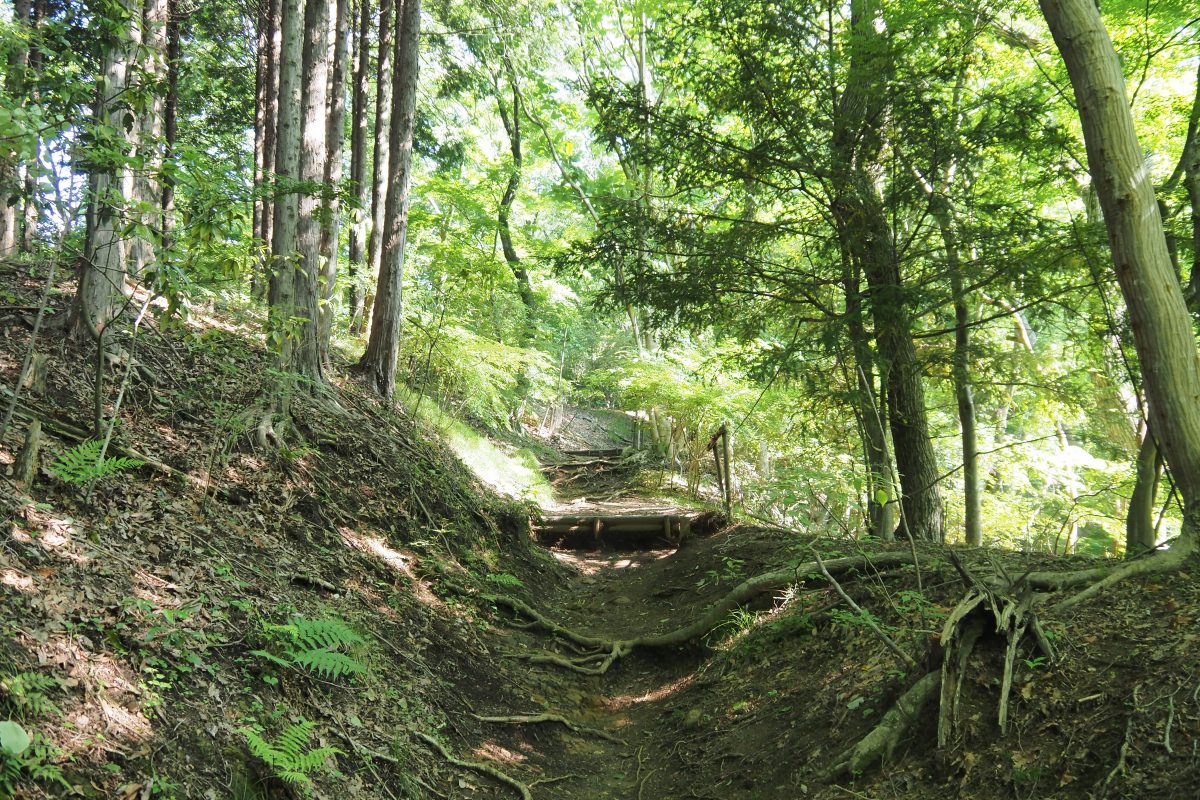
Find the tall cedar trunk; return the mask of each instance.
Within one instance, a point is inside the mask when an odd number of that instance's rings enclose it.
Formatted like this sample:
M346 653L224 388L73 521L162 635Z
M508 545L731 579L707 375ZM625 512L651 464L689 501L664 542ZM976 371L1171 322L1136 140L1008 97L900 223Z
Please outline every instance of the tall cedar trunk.
M93 216L85 246L86 257L72 311L72 337L82 340L99 339L118 313L117 297L123 293L126 275L126 256L123 238L124 220L129 204L128 184L125 180L129 142L126 133L125 119L128 111L118 100L127 90L131 62L140 38L141 20L141 4L130 0L124 0L113 9L122 15L123 34L106 44L102 62L103 88L97 94L95 113L99 136L105 137L106 151L117 154L94 166L90 179Z
M380 0L374 138L372 170L371 221L368 243L368 262L371 275L377 278L380 273L390 170L391 142L392 97L395 78L393 64L396 31L400 12L394 0ZM358 332L362 332L367 319L373 319L373 292L368 291Z
M260 189L261 214L258 227L255 232L256 246L263 255L258 261L259 272L253 279L257 295L260 284L264 290L269 283L270 259L273 248L275 222L277 218L276 195L279 119L279 103L281 98L280 77L282 0L262 0L266 7L266 34L263 42L266 48L263 77L262 140L261 184Z
M394 396L396 381L395 377L402 315L402 291L405 243L407 231L410 171L419 64L420 0L407 0L397 8L399 21L394 52L395 63L390 138L390 161L382 257L372 318L372 328L362 363L374 388L386 399Z
M266 107L269 90L267 80L268 63L270 59L270 8L267 0L258 0L256 26L255 102L254 107L254 162L252 180L253 191L252 222L252 250L257 249L262 235L264 215L266 211L265 195L266 173L265 163L267 122L266 117Z
M17 211L22 185L19 175L17 154L4 146L0 146L0 257L11 255L17 246L18 240ZM24 95L25 72L28 65L29 49L14 46L8 56L8 73L6 83L10 94L19 101ZM13 4L13 22L17 25L28 26L31 18L31 0L15 0Z
M165 83L167 43L167 0L143 0L142 47L140 51L140 79L149 83L153 88L142 102L138 119L137 153L132 174L135 205L134 216L143 227L141 232L130 237L127 269L131 274L140 276L145 268L157 259L161 238L161 196L163 117L165 93L158 90L158 86Z
M867 330L864 325L860 274L846 261L844 283L847 329L853 352L856 390L854 402L855 412L861 431L864 455L868 477L867 518L872 535L884 541L891 541L896 525L896 498L892 478L892 469L884 422L884 412L881 399L874 386L874 359Z
M362 314L362 294L357 282L363 268L366 246L368 204L370 200L370 188L366 181L367 106L369 87L371 0L359 0L359 23L355 41L356 65L353 80L351 126L350 194L358 201L349 231L347 272L349 278L346 297L351 330L355 330Z
M324 181L329 192L322 219L322 252L324 257L320 279L320 343L322 363L329 366L329 349L335 310L333 301L337 278L337 267L340 248L340 204L337 193L343 179L343 146L345 129L346 95L350 56L349 52L351 0L337 0L332 53L332 72L329 83L330 95L328 102L328 153Z
M1156 544L1155 517L1157 490L1162 471L1162 461L1159 449L1148 427L1143 423L1141 441L1135 463L1136 478L1126 519L1126 553L1128 557L1136 557L1153 549Z
M297 243L300 259L296 268L290 272L294 282L294 305L291 316L297 324L295 331L296 345L289 363L290 369L310 382L309 388L319 388L324 382L321 360L319 307L324 199L322 190L306 190L300 195ZM330 18L328 0L307 0L304 23L303 68L302 145L300 155L300 180L310 187L324 184L327 164L329 53L329 32Z
M1189 290L1194 313L1200 313L1200 59L1198 59L1196 82L1196 92L1191 113L1186 150L1182 160L1184 171L1183 179L1188 196L1191 212L1193 259L1190 271L1190 281Z
M163 113L164 163L169 165L175 159L176 153L178 105L178 84L180 56L180 37L178 0L168 0L166 25L167 47L166 57L167 89ZM165 259L170 256L173 245L175 222L175 178L173 169L166 169L163 175L161 204L162 218L162 246Z
M971 546L982 546L982 519L976 411L970 377L970 306L963 286L963 270L952 206L944 196L936 194L931 197L931 209L942 237L951 284L955 317L955 343L952 359L952 375L960 425L963 465L965 542Z
M42 140L40 133L35 135L31 160L25 165L21 230L19 246L22 252L32 252L36 238L38 224L40 219L40 206L39 187L42 174L41 162ZM41 95L36 83L41 72L43 63L43 56L37 37L38 32L47 12L47 0L34 0L30 23L30 40L27 55L27 68L35 83L28 99L33 105L41 105Z
M929 434L922 378L911 333L911 324L883 202L873 173L882 144L881 131L886 106L887 45L876 25L880 13L878 0L853 0L849 73L837 112L832 148L835 193L833 212L851 261L864 272L869 287L881 372L887 387L888 418L902 493L902 523L916 539L939 541L944 539L943 507L937 484L939 471Z
M293 338L286 331L295 301L292 274L297 267L297 239L299 200L294 188L299 179L299 166L301 135L301 89L304 18L303 0L282 0L280 29L279 92L275 168L277 179L287 187L275 200L269 280L269 304L268 337L279 355L281 366L290 363Z
M1172 270L1154 195L1134 126L1120 62L1093 0L1041 0L1041 7L1067 67L1074 90L1086 144L1090 172L1102 207L1118 280L1125 300L1148 404L1150 428L1156 436L1184 501L1183 533L1171 550L1178 559L1194 552L1200 530L1200 454L1200 365L1192 325L1177 275Z

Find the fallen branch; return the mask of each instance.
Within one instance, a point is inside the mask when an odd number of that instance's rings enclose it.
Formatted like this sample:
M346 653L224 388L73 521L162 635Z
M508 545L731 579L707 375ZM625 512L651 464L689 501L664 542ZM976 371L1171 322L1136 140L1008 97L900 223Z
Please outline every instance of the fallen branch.
M577 733L593 735L623 746L628 746L627 742L605 731L576 724L561 716L548 714L501 716L483 716L471 715L482 722L509 724L524 724L555 723L560 724Z
M434 748L451 765L485 774L513 788L519 793L523 800L532 800L532 795L527 785L499 770L486 764L461 760L454 757L446 749L436 738L417 730L412 735Z

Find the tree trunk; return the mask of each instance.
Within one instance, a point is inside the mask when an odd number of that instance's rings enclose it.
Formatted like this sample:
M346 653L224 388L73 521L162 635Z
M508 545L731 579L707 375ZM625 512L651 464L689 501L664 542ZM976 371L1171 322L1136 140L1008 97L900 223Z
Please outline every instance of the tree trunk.
M303 71L304 7L302 0L282 0L280 30L279 91L275 167L276 177L287 185L287 190L275 196L269 280L269 300L268 335L270 343L279 355L281 367L290 363L293 338L287 329L295 301L292 274L297 267L297 235L299 219L299 200L294 187L298 181L301 138L301 80Z
M1148 427L1142 423L1142 439L1135 462L1136 473L1135 482L1126 519L1126 556L1133 558L1154 549L1156 543L1155 518L1157 489L1162 470L1162 459L1155 440Z
M1198 59L1196 95L1191 113L1187 142L1181 163L1184 169L1183 178L1189 201L1191 212L1192 240L1193 259L1190 270L1189 292L1192 302L1193 313L1200 313L1200 59Z
M880 16L879 0L852 0L851 9L852 25L849 74L837 111L833 140L834 184L833 214L838 224L841 244L851 263L863 271L869 287L881 373L887 386L888 416L902 495L902 524L913 538L935 541L944 540L943 509L937 482L939 472L929 433L922 378L912 338L909 315L883 202L873 173L882 144L881 128L887 103L885 78L890 68L886 41L876 24Z
M329 32L330 18L328 0L307 0L304 22L303 67L302 146L300 156L300 180L308 186L320 185L322 189L304 191L299 198L298 210L297 243L300 259L296 269L289 270L294 282L294 304L290 317L299 324L294 332L297 342L290 363L291 370L311 382L310 387L319 387L325 382L321 360L319 304L322 252L323 213L326 209L323 192L327 170L329 51Z
M177 134L179 65L181 57L178 0L168 0L166 26L167 46L166 59L167 89L163 114L164 148L164 164L170 165L175 160ZM162 246L164 257L168 257L172 249L175 229L175 179L173 170L166 169L163 176L161 204L162 218Z
M525 318L518 335L516 346L527 348L532 340L536 301L530 277L515 248L510 225L511 212L522 180L523 164L521 119L523 115L515 71L509 57L503 57L511 95L511 112L506 104L501 83L498 77L494 82L495 98L504 129L509 140L512 166L498 209L497 220L499 237L504 258L512 273L525 311ZM512 413L512 423L515 430L520 431L520 420L530 388L530 380L522 367L516 383L517 404Z
M392 96L395 76L393 66L394 44L400 11L394 0L380 0L376 91L375 130L372 170L371 221L368 243L368 262L371 275L376 277L380 274L390 169L391 142ZM373 292L369 292L364 301L364 307L357 332L361 333L368 319L373 319Z
M129 144L125 124L126 110L118 100L128 89L128 74L141 31L141 5L131 0L125 0L113 8L124 16L121 25L124 31L106 46L102 62L103 85L97 96L95 112L99 135L105 138L108 152L117 154L94 166L89 178L92 190L93 218L85 248L86 257L71 315L72 336L78 340L98 341L120 310L116 300L124 291L126 275L126 256L123 231L130 198L125 179Z
M389 399L394 396L396 381L395 375L402 315L402 293L404 258L407 228L411 158L419 64L420 0L406 0L397 10L399 19L394 50L395 65L390 132L390 160L382 254L370 335L361 366L367 371L371 385L382 396Z
M1117 275L1127 308L1149 410L1149 423L1165 456L1184 501L1183 533L1170 551L1179 559L1195 551L1200 526L1200 406L1200 367L1192 325L1177 275L1173 273L1152 187L1136 134L1120 62L1093 0L1041 0L1040 5L1067 67L1074 90L1087 149L1089 169L1101 203Z
M862 438L863 452L868 478L867 495L867 521L871 535L883 541L892 541L895 532L897 503L892 478L892 466L887 442L882 401L874 386L874 360L867 331L864 324L859 272L848 265L843 287L845 292L847 331L853 352L855 377L854 408Z
M277 193L280 117L280 101L283 94L280 83L282 35L282 0L265 0L265 35L259 42L265 46L262 80L263 97L261 113L262 137L262 149L260 181L256 203L261 205L261 213L255 233L255 246L262 255L257 261L258 273L252 277L252 287L258 296L266 295L270 280L275 225L278 218Z
M970 379L970 337L971 311L963 284L963 270L951 204L941 195L931 195L932 213L938 224L943 242L951 284L955 317L955 345L952 357L952 375L960 425L963 464L965 541L968 546L982 546L981 493L980 489L976 410Z
M6 257L14 252L18 243L18 228L17 211L22 185L18 168L17 154L4 145L0 147L0 257ZM23 100L26 69L28 65L29 49L24 47L12 47L8 57L7 89L15 101ZM13 23L18 26L29 26L31 18L31 0L14 0L12 8Z
M166 80L167 36L167 0L144 0L142 14L142 47L139 51L140 80L151 87L144 100L138 119L137 149L131 177L134 189L134 217L142 227L129 238L128 272L139 277L146 267L157 260L161 239L161 194L163 121L165 93L157 89Z
M366 181L367 106L369 86L371 0L359 0L359 24L355 43L357 57L353 81L351 132L350 192L358 201L349 230L348 261L347 269L349 279L346 298L351 331L357 328L362 316L362 294L357 282L364 265L370 196L370 188Z
M33 250L40 218L40 204L39 191L42 172L41 162L42 136L36 133L31 160L25 165L21 235L19 245L22 252L29 253ZM30 32L30 43L27 51L26 62L29 74L36 77L41 73L43 62L43 55L37 39L39 30L47 12L47 0L34 0L31 18L29 22ZM32 104L41 105L40 91L35 87L27 100Z
M330 365L329 349L335 311L334 296L336 286L338 257L340 250L340 202L338 197L343 175L343 148L345 129L346 95L350 56L349 52L351 0L337 0L334 30L335 39L332 51L332 73L329 84L331 95L328 102L328 154L324 179L328 193L322 220L322 246L323 260L320 281L320 344L322 363Z

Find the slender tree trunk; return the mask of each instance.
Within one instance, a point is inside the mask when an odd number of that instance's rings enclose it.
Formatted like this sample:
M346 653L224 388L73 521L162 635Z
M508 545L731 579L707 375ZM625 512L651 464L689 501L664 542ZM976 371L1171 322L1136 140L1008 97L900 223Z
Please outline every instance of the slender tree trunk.
M267 76L271 45L270 31L271 15L269 2L258 0L258 11L256 23L256 56L254 122L254 163L252 179L253 193L252 220L252 250L257 249L262 236L264 219L267 212L265 195L266 173L266 133L267 129L266 110L269 92Z
M310 388L319 388L325 382L321 361L319 302L322 249L323 212L326 205L321 192L309 189L300 194L298 207L297 246L301 260L290 273L294 282L294 305L291 318L297 323L295 348L290 363L291 370L309 381ZM301 146L299 179L308 186L323 185L327 174L328 134L329 31L330 19L328 0L307 0L304 22L302 104Z
M89 177L92 190L93 218L85 248L86 257L71 315L72 336L78 340L99 341L119 310L117 298L123 294L126 276L126 256L123 230L130 199L127 182L129 147L125 123L127 111L117 100L128 88L128 74L141 31L141 4L130 0L125 0L114 9L125 17L120 21L125 33L106 45L102 65L103 84L97 95L95 114L98 127L97 134L105 138L108 153L116 153L104 163L94 165Z
M914 538L935 541L944 540L944 522L941 498L937 483L939 471L929 434L921 372L911 334L911 323L884 207L873 171L882 145L881 127L887 103L885 79L890 67L886 41L876 25L880 18L879 0L851 0L852 25L849 74L838 106L832 145L835 196L832 209L851 262L861 268L869 287L881 373L886 376L889 423L902 493L902 524Z
M42 173L41 159L42 149L42 136L36 133L33 148L32 157L25 167L20 247L21 251L27 253L32 252L35 243L40 215L40 203L39 190ZM26 58L29 74L35 77L41 74L43 62L43 55L38 43L39 30L47 12L47 0L34 0L30 24L30 42ZM41 102L40 90L35 86L29 96L29 102L39 106Z
M366 180L367 106L369 87L371 0L359 0L359 22L356 38L356 64L353 80L351 126L350 194L357 199L357 206L349 229L348 260L347 270L349 279L346 298L351 330L357 329L362 315L362 294L357 281L363 269L366 254L367 216L369 212L370 188Z
M1093 0L1041 0L1040 5L1068 69L1081 119L1090 170L1104 214L1117 276L1127 306L1149 411L1149 421L1185 503L1182 534L1170 551L1176 559L1194 553L1200 531L1200 405L1200 365L1192 325L1177 275L1172 270L1154 193L1136 134L1120 61Z
M861 432L864 458L868 475L867 520L871 534L884 541L892 540L896 525L897 499L892 479L892 467L888 446L881 398L874 385L874 360L868 333L864 323L859 273L847 263L845 270L844 288L846 301L847 334L850 340L854 359L855 412Z
M1135 463L1136 475L1126 520L1126 556L1136 557L1153 549L1156 545L1155 516L1158 483L1162 473L1162 459L1155 440L1148 427L1142 423L1142 437Z
M388 400L394 396L396 381L396 365L402 316L402 292L404 257L407 229L411 158L419 64L420 0L406 0L398 9L399 22L394 53L395 63L390 140L390 162L382 256L370 337L361 364L368 374L372 386Z
M299 179L301 139L301 82L303 70L304 6L302 0L282 0L280 29L279 92L275 168L276 175L288 188L275 197L272 237L272 251L269 274L269 298L268 338L279 355L281 367L290 364L294 338L287 331L295 303L293 272L298 268L297 237L299 218L299 199L294 188Z
M375 134L372 168L371 223L368 244L368 262L371 273L378 280L381 266L387 197L389 191L391 128L394 76L393 64L395 35L398 25L392 18L399 18L400 10L395 0L380 0L376 91ZM358 332L361 333L368 319L374 320L373 305L374 292L369 292L364 299L364 310Z
M971 308L963 286L963 270L952 208L948 200L939 193L930 197L932 213L939 227L945 251L952 292L955 317L955 345L952 357L952 375L960 425L963 465L965 542L971 546L982 546L982 518L976 408L970 378L971 349L970 342Z
M527 348L532 340L536 301L531 279L514 246L510 223L511 211L522 181L523 165L521 119L523 115L515 71L509 57L503 56L511 97L511 114L505 100L505 93L498 77L494 82L495 98L504 129L509 140L512 166L497 212L498 233L503 255L516 282L518 293L524 306L525 318L518 334L517 346ZM511 424L519 431L520 421L530 388L530 382L524 368L518 375L516 388L517 404L512 413Z
M19 174L17 153L9 149L7 145L0 143L0 258L14 253L18 243L18 220L17 211L23 182ZM6 83L10 94L18 101L24 96L25 72L28 65L29 48L13 47L8 56L8 73ZM13 24L25 27L30 25L31 15L31 0L13 0Z
M167 89L163 112L164 150L164 163L170 165L176 158L179 65L181 56L178 0L168 0L166 24L167 47L166 58ZM162 246L164 258L170 258L173 246L175 227L175 178L173 170L167 169L163 174L161 203L162 221Z
M335 311L334 296L337 278L340 247L340 203L337 192L340 188L343 176L343 146L345 135L346 96L350 56L350 36L351 0L337 0L334 45L332 49L332 72L329 83L331 95L328 102L328 154L324 181L330 194L324 210L322 230L322 251L324 255L320 280L320 342L322 363L330 365L329 350Z
M261 216L255 233L257 250L262 255L257 261L258 273L252 276L252 288L257 296L265 296L269 287L274 238L274 228L278 217L277 204L277 179L279 175L277 161L279 153L278 137L280 129L280 102L282 95L280 83L283 0L262 0L266 5L266 35L263 40L266 48L263 78L262 138L261 191Z
M1189 200L1191 215L1193 261L1191 265L1189 289L1193 313L1200 313L1200 59L1198 59L1196 95L1191 113L1187 142L1182 162L1184 170L1183 179Z
M165 93L157 89L166 79L167 35L167 0L144 0L142 15L142 47L140 51L140 80L153 87L147 94L139 116L136 157L133 163L134 214L143 229L130 238L128 272L140 276L146 267L157 259L161 241L162 159L163 119Z

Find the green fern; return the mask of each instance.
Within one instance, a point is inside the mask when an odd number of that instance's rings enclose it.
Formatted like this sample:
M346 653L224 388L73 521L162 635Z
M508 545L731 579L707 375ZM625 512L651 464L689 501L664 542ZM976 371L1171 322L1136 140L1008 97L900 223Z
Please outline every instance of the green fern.
M51 473L67 483L78 484L100 479L125 470L138 467L146 463L138 459L123 457L100 457L105 444L100 440L89 440L65 451L49 469Z
M265 738L260 728L246 728L240 729L252 754L269 766L277 777L286 782L307 789L312 783L310 774L323 768L328 757L342 753L337 748L327 747L309 748L309 743L316 724L302 719L299 723L290 726L272 740Z
M46 692L60 688L58 679L35 672L29 671L0 677L0 692L15 714L23 720L53 714L60 717L63 713L56 704L48 698Z
M343 621L334 618L310 619L296 616L287 624L264 624L263 629L277 652L264 649L251 652L283 667L298 667L326 679L334 679L347 675L364 674L367 670L366 664L342 651L364 642L363 638Z

